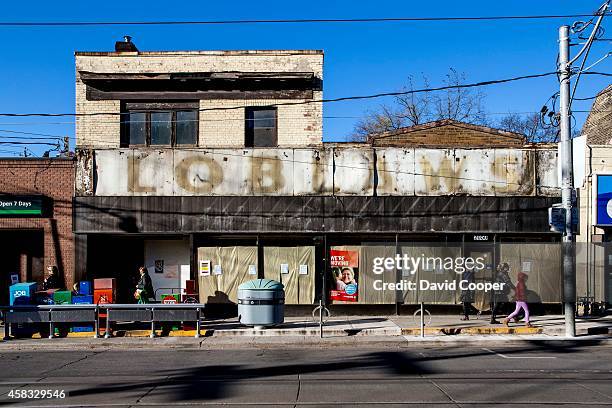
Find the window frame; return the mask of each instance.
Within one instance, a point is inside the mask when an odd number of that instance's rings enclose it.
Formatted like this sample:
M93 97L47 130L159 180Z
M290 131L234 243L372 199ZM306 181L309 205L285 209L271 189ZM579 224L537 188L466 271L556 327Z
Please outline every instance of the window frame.
M197 147L199 144L199 101L193 102L126 102L122 103L121 137L121 147L147 147L158 148ZM151 113L167 112L171 113L171 131L170 144L151 144L152 130ZM195 144L177 144L177 113L186 111L195 112L194 132L195 140ZM130 126L130 115L133 113L145 113L145 144L135 144L131 143Z
M246 106L245 109L245 147L250 148L265 148L278 147L278 111L277 107L261 106ZM273 134L274 140L274 146L255 146L255 124L253 121L252 126L249 126L249 117L250 113L257 111L274 111L274 130Z

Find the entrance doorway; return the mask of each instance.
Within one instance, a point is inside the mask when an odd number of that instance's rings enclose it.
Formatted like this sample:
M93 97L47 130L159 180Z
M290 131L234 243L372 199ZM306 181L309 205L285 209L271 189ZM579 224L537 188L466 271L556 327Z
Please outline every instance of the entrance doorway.
M44 264L44 234L42 230L4 230L0 232L0 242L2 246L2 259L0 263L0 304L4 305L8 304L8 287L12 284L11 275L17 275L20 282L42 282L43 278Z

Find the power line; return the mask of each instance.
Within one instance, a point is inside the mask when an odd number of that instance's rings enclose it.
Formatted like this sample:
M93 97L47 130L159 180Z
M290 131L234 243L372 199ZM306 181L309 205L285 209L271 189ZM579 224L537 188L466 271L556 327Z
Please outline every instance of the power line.
M8 130L4 129L0 129L0 132L3 132L17 134L22 134L36 136L45 136L47 137L42 137L37 139L43 140L47 140L51 138L62 139L63 137L64 136L53 135L41 133L24 132L20 131ZM7 138L11 138L12 137L4 136L0 136L1 137Z
M55 147L58 147L58 144L49 143L45 142L36 142L12 141L0 141L0 144L22 145L47 145Z
M38 137L18 136L4 136L0 135L0 139L4 139L23 140L43 140L47 141L51 139L49 138Z
M361 100L372 99L391 96L397 96L454 89L468 88L493 85L528 79L532 79L545 77L558 74L554 71L545 73L527 75L495 80L483 81L469 84L451 85L413 90L381 93L366 95L361 95L322 99L317 99L292 102L285 102L263 105L263 107L296 106L317 103L325 103L338 102L352 100ZM0 116L9 117L78 117L101 116L115 116L126 115L126 112L91 112L89 113L0 113ZM241 106L219 107L197 109L201 112L210 111L221 111L242 109L246 106L240 105ZM591 72L590 74L599 74Z
M260 24L299 24L322 23L375 23L398 22L439 22L443 21L456 22L507 20L532 20L592 17L594 14L566 14L564 15L520 15L498 16L470 16L448 17L394 17L372 18L333 18L311 19L256 19L234 20L202 20L180 21L46 21L6 21L0 22L0 27L30 27L34 26L43 27L99 26L154 25L227 25Z

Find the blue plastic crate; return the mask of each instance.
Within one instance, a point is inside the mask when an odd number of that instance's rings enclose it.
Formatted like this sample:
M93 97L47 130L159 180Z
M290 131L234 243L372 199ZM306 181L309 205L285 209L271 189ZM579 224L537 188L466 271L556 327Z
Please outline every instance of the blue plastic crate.
M91 295L75 295L73 296L72 297L72 304L92 304L93 302L93 296Z
M79 287L78 294L81 295L92 295L92 286L93 288L92 282L88 281L83 281L79 282Z
M81 326L72 326L71 328L71 332L93 332L94 330L94 326L92 325L85 325Z

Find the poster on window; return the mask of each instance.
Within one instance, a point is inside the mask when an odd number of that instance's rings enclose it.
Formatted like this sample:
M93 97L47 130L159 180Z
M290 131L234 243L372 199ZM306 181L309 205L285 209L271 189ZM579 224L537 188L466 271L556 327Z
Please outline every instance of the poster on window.
M330 300L356 302L358 297L358 279L359 251L330 250L330 263L333 281L330 293Z

